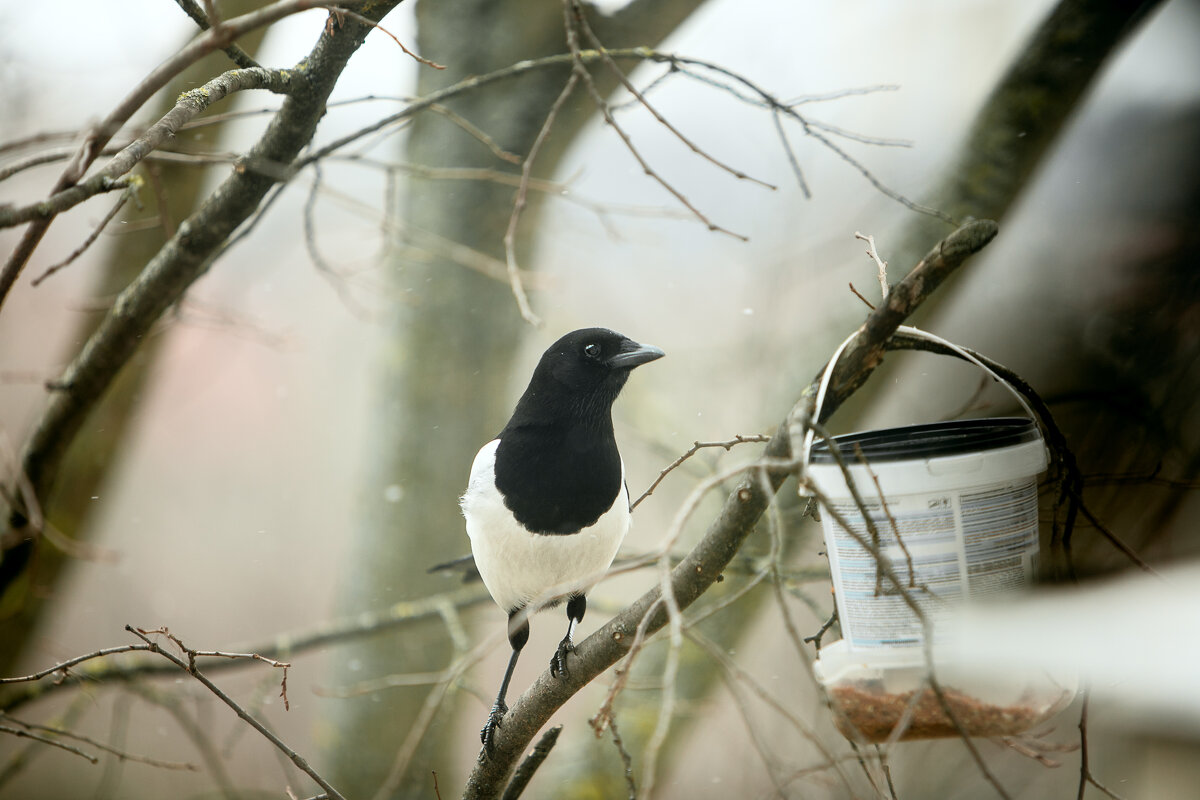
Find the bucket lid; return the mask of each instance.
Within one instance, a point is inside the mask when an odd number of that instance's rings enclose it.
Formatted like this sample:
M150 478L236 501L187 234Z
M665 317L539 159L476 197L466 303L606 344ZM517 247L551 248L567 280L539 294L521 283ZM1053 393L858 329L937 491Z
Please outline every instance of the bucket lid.
M1002 448L1039 440L1040 434L1033 420L1021 417L998 417L992 418L946 421L859 432L832 437L845 457L852 459L857 445L861 448L864 458L873 463L914 459L927 459ZM821 440L813 444L810 454L810 463L819 465L835 463L827 441Z

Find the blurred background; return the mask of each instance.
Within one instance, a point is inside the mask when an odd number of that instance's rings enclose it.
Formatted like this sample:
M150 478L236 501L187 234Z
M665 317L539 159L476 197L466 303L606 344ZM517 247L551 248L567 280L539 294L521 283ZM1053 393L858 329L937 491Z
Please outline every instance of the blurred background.
M875 268L854 233L873 234L895 282L947 228L916 244L917 215L862 174L912 200L931 203L987 96L1055 4L1041 0L820 3L604 3L594 27L610 47L646 46L720 65L791 104L838 150L784 121L804 182L799 182L769 110L662 65L622 63L656 109L708 156L774 188L736 177L684 145L597 66L597 82L645 162L723 232L711 231L644 169L580 88L546 143L515 245L540 328L523 321L502 271L514 173L567 76L552 70L460 97L450 110L385 128L299 175L161 321L80 435L45 508L67 543L40 546L26 581L3 597L0 646L5 675L23 675L95 649L131 642L123 626L166 627L193 648L243 651L406 600L459 591L457 610L292 657L284 712L277 672L260 663L212 674L351 797L432 797L457 795L478 751L477 734L508 655L499 608L427 566L469 552L457 505L474 451L503 425L540 352L567 329L600 324L663 348L669 356L634 375L614 414L633 495L694 442L770 432L866 310L847 285L877 299ZM1154 567L1175 569L1168 591L1105 593L1137 570L1087 524L1075 531L1073 569L1094 602L1055 621L1053 599L1036 619L1087 635L1087 657L1105 666L1088 713L1092 770L1122 798L1194 797L1199 699L1187 679L1171 678L1181 715L1139 701L1138 684L1157 682L1126 656L1148 652L1177 667L1200 632L1194 573L1200 440L1197 412L1200 287L1192 261L1200 233L1200 3L1175 0L1159 4L1112 54L1002 218L1000 235L923 313L917 324L1008 364L1049 401L1085 473L1088 507ZM656 797L881 796L834 727L764 585L708 618L701 627L747 674L729 677L700 646L685 645L670 736L657 761ZM55 380L121 289L263 131L278 98L245 92L208 111L236 117L183 132L169 148L189 156L146 162L147 187L79 259L35 287L31 282L78 247L114 200L98 197L58 219L0 312L0 454L7 483ZM313 795L314 787L196 683L182 676L59 691L11 711L14 718L68 728L128 752L197 766L177 771L101 754L100 764L0 733L0 797L97 797ZM73 0L55 5L0 2L0 144L43 133L63 135L0 153L0 167L74 142L153 67L195 34L175 4L142 0L103 5ZM383 33L372 33L340 79L314 144L361 129L443 84L565 49L560 3L480 3L402 4L382 24L445 72L416 64ZM909 353L890 361L832 422L837 431L1013 410L973 369ZM557 715L566 729L527 797L628 797L618 749L587 726L612 682L606 674ZM979 749L1014 798L1073 797L1079 777L1078 702L1041 730L1043 761L988 740ZM896 796L985 797L990 790L960 741L896 744L887 754ZM793 488L779 500L790 609L805 634L815 633L832 606L818 526L801 519ZM656 549L684 498L708 474L756 455L751 445L703 452L671 475L637 511L626 551ZM659 707L664 647L649 648L615 711L638 777ZM315 9L239 42L263 65L292 65L308 54L328 15ZM583 636L655 581L649 570L607 580L594 593ZM556 614L538 617L513 684L516 697L542 672L563 627ZM44 198L61 166L25 169L0 183L0 205ZM137 117L144 124L230 64L221 54L199 63ZM1046 592L1077 592L1047 527ZM1171 626L1105 627L1116 607ZM772 547L766 524L747 544L745 572ZM721 498L701 503L683 543L698 538ZM745 584L734 568L711 605ZM441 672L470 650L473 660L450 680ZM229 18L262 4L220 2ZM21 230L4 229L0 249L11 251ZM786 715L747 688L753 684L778 700Z

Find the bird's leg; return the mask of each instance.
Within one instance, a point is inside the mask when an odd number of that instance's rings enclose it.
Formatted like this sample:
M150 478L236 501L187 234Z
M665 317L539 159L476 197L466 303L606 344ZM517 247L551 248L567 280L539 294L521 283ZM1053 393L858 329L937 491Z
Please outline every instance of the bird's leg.
M522 613L522 609L518 608L509 613L508 622L508 636L512 651L499 691L486 723L480 733L485 752L490 755L493 751L495 730L501 726L503 718L508 709L505 698L519 656L529 637L529 621ZM520 616L519 623L516 619Z
M583 619L586 609L586 596L579 594L569 597L566 609L569 622L567 632L565 636L558 646L550 664L550 670L553 677L564 679L569 678L569 670L567 666L567 654L574 651L574 646L572 638L575 627Z

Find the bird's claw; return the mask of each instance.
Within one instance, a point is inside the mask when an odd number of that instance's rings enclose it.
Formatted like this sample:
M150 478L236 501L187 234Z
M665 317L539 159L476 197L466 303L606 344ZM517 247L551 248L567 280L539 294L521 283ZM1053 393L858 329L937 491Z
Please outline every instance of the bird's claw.
M575 650L574 644L567 640L563 640L559 645L550 663L550 671L553 678L565 679L569 678L570 673L567 664L567 655Z
M494 750L494 738L496 729L500 727L504 716L508 709L506 703L500 702L493 706L490 713L487 721L480 732L481 740L484 750L487 755L491 755Z

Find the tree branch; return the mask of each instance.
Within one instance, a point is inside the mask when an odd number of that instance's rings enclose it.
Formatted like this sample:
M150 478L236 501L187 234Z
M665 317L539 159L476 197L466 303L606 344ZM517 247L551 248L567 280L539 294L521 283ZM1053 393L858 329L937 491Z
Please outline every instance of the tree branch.
M66 369L22 455L22 466L36 497L44 497L55 478L61 459L86 417L159 318L208 268L213 258L239 225L252 215L277 179L257 170L235 169L200 208L180 225L175 234L122 293L74 361ZM339 28L322 34L308 58L288 74L289 93L282 107L245 159L254 164L290 164L311 140L328 98L347 62L373 28L365 23L349 20ZM9 516L10 538L28 542L38 532L30 531L24 510L15 507ZM401 1L389 0L372 5L369 12L377 20ZM288 8L294 11L312 4L295 0L261 10ZM231 80L245 72L262 77L275 74L233 70ZM224 23L225 29L253 13Z
M669 619L657 585L576 646L577 662L567 679L550 677L548 670L512 705L498 734L493 755L477 762L464 791L465 798L497 798L520 754L553 713L571 697L628 652L639 625L649 634L661 629ZM764 460L743 477L698 545L671 571L670 587L679 608L686 608L715 583L752 530L783 481L793 470L791 441L794 423L811 418L816 392L815 382L807 388L764 450ZM961 227L936 246L889 294L888 301L868 317L856 345L847 349L836 366L820 417L827 418L862 384L881 361L885 343L906 316L914 311L954 269L992 240L998 229L993 221L976 221Z
M322 5L314 0L279 0L273 4L227 21L206 31L157 67L132 90L89 134L50 192L52 197L76 185L103 149L124 124L157 92L182 70L212 51L224 48L237 37L252 30L271 24L287 16ZM26 230L16 248L0 271L0 307L59 210L52 208L48 213L31 217L32 223ZM380 3L379 18L401 0ZM350 0L352 5L363 0Z
M439 616L445 617L447 610L468 607L491 600L483 586L478 584L417 600L400 602L381 612L355 614L303 632L283 633L265 641L234 646L230 649L272 660L288 658L361 637L377 634ZM138 679L174 673L174 668L155 658L135 657L123 662L89 666L86 671L73 672L72 668L84 663L116 654L147 651L146 645L129 644L100 650L73 658L31 674L12 678L0 678L0 684L27 684L4 694L0 701L0 714L10 712L20 707L77 685L77 680L85 676L89 685L128 683ZM206 669L213 671L247 666L249 662L244 660L217 661ZM65 679L76 675L76 681Z
M181 9L191 18L202 31L208 31L211 26L209 18L194 0L175 0ZM253 68L261 66L236 43L230 43L224 50L231 60L235 62L240 68ZM224 23L218 20L219 25Z
M119 152L96 174L87 180L55 193L45 200L23 206L0 210L0 228L11 227L27 222L48 219L79 204L97 194L129 185L121 180L143 159L168 139L174 137L183 125L212 105L237 91L263 89L282 94L289 94L296 88L299 71L270 69L258 67L228 71L198 88L180 95L173 109Z
M189 655L189 660L185 662L173 654L163 649L150 639L146 632L126 624L126 630L139 638L148 645L150 650L169 661L177 667L191 675L278 749L298 768L306 774L323 789L332 800L345 800L341 794L321 775L309 765L305 759L289 747L262 723L228 695L195 667L195 651L186 650L176 638L172 640Z

